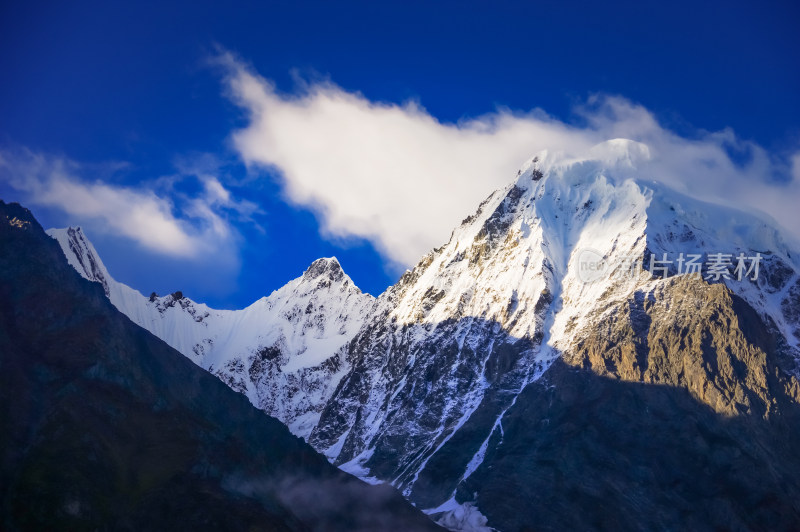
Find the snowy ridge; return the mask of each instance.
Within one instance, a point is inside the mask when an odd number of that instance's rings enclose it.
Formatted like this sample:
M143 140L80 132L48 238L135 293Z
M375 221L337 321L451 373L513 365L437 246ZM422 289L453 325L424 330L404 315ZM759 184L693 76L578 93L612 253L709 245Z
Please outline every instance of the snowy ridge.
M112 303L133 321L160 338L202 367L215 374L234 389L246 395L253 404L286 423L296 435L307 437L314 425L324 404L348 367L346 362L336 356L336 351L357 333L375 299L368 294L363 294L343 271L335 258L320 259L314 262L303 275L242 310L216 310L185 297L179 292L164 296L147 297L111 277L92 245L80 228L50 229L47 233L59 242L70 264L85 278L101 284Z

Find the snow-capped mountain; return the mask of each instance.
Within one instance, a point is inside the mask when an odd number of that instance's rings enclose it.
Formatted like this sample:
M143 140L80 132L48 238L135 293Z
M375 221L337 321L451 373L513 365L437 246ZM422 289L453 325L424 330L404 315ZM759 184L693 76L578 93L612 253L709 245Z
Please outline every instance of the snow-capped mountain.
M483 466L493 446L503 441L503 419L528 384L538 381L557 359L575 357L592 335L630 306L650 299L668 307L659 318L666 324L677 318L669 312L670 301L658 301L658 294L676 278L678 257L699 254L704 264L715 253L763 257L758 281L736 280L731 265L725 286L755 309L783 343L781 349L797 359L800 336L800 288L798 256L767 219L688 198L646 178L647 146L619 139L597 146L583 159L568 159L559 154L541 153L521 168L516 181L494 193L454 231L449 242L428 254L378 299L370 318L342 353L352 366L329 401L310 439L312 445L346 470L394 483L416 504L449 520L457 513L469 517L468 508L457 503L474 500L475 492L460 493L475 471ZM750 402L704 380L695 394L724 416L758 408ZM642 260L645 269L638 275L588 275L580 269L587 256L604 264L635 264L630 258ZM605 373L642 382L660 382L658 377L648 373L643 351L630 367L609 368ZM651 255L660 260L654 264L668 268L668 277L649 273ZM766 394L767 411L772 399Z
M174 295L125 303L130 288L113 283L86 239L76 230L53 232L73 265L87 278L101 282L119 309L279 418L341 468L368 480L390 482L449 528L468 530L490 526L514 531L537 521L545 529L597 527L607 514L575 513L568 499L585 496L587 505L601 507L602 494L628 513L620 523L629 528L692 527L692 512L706 510L698 489L737 470L729 460L782 461L783 470L735 476L730 482L762 498L734 501L741 510L720 513L715 522L722 528L746 528L758 522L768 500L800 519L793 497L800 494L800 453L780 443L799 421L800 385L797 380L800 345L800 254L767 217L693 199L648 178L649 148L620 138L597 146L580 159L543 151L524 165L510 185L493 193L454 230L448 243L432 251L376 300L360 293L332 260L316 261L303 277L242 311L216 311ZM657 495L667 489L658 482L692 477L702 475L670 491L675 497L666 504ZM734 450L706 467L702 458L721 441ZM612 454L618 432L632 441L624 457ZM592 431L591 438L575 431L573 420L581 418ZM589 483L572 464L581 463L596 478ZM739 427L737 415L766 425ZM680 431L681 437L666 438L662 430ZM647 483L646 496L636 491Z
M216 375L234 389L246 395L254 405L287 424L295 435L307 437L317 420L321 409L348 367L337 354L338 349L354 336L365 320L375 298L361 292L344 272L335 257L316 260L303 275L242 310L216 310L185 297L179 292L163 296L152 295L148 297L113 279L91 243L80 228L48 229L48 234L59 242L69 262L84 278L101 284L112 303L133 321L154 334L199 365Z

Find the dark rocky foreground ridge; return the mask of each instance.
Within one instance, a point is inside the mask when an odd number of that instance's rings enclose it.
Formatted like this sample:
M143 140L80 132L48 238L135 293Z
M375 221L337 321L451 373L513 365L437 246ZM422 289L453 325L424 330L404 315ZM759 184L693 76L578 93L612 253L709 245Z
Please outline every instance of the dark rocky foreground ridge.
M48 237L27 209L0 201L0 528L7 530L429 530L438 528L389 486L370 486L336 469L281 424L250 405L246 398L234 391L117 311L106 298L101 285L83 280L66 261L56 242Z

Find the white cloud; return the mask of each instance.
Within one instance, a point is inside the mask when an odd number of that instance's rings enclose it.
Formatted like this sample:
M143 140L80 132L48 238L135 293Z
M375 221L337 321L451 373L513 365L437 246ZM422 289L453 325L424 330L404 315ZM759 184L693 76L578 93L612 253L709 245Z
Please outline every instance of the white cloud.
M789 163L781 167L759 145L738 139L732 131L698 132L695 139L685 139L663 128L649 111L620 97L593 97L575 111L585 119L585 126L575 127L551 118L540 110L525 114L502 110L455 124L441 123L413 101L402 105L375 102L326 82L305 85L294 95L280 95L272 83L253 72L230 54L223 53L219 59L226 69L226 82L230 98L249 113L249 125L233 134L233 145L247 164L279 169L289 201L312 209L320 216L325 234L336 237L357 236L371 241L385 256L403 265L413 264L424 252L446 240L451 229L493 190L511 182L520 164L541 149L560 150L571 156L584 153L595 144L613 138L628 138L647 144L653 158L644 170L652 177L700 198L768 212L799 238L800 220L796 206L800 200L799 157L794 158L794 179L780 184L768 184L769 176L782 169L789 176ZM752 154L746 165L737 167L727 154L726 147Z
M65 159L47 156L23 149L16 152L0 152L0 178L25 195L26 201L36 205L54 207L70 216L70 223L82 223L90 225L95 229L126 237L155 252L174 257L191 258L230 246L232 231L230 224L217 212L220 207L244 208L232 200L228 192L216 178L204 176L205 193L202 197L190 199L180 218L175 213L175 207L170 199L156 195L152 190L111 185L101 182L89 182L80 177L81 169L77 163Z

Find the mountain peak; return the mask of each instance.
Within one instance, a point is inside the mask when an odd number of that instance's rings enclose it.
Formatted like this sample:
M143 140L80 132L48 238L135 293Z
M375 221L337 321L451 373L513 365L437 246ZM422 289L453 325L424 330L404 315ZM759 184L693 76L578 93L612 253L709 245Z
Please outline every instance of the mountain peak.
M333 281L339 281L343 279L345 274L341 266L336 257L329 257L315 260L308 268L303 275L303 279L310 280L317 279L324 276Z
M239 310L217 310L191 300L179 290L160 297L154 292L148 297L110 276L87 238L78 227L48 230L48 234L57 241L70 264L85 278L102 284L109 300L135 323L143 327L250 399L254 405L286 423L297 434L307 438L319 415L319 411L348 367L335 353L359 331L374 300L371 295L362 293L343 271L336 257L321 258L313 262L304 274L246 308ZM299 381L309 388L298 388Z
M651 159L651 151L647 144L623 138L616 138L598 144L594 146L588 151L588 155L592 158L600 161L610 166L620 166L635 167L640 163L645 162Z
M80 226L70 227L59 229L55 228L47 230L46 234L58 241L68 261L78 272L82 276L88 280L100 283L103 287L106 295L110 294L109 282L114 282L91 242L86 236Z
M584 184L595 180L602 175L623 180L630 178L641 180L640 173L652 157L651 150L647 144L624 138L616 138L599 143L582 152L569 154L563 151L543 150L536 153L521 166L517 176L516 185L527 190L532 182L537 182L552 174L558 175L560 179L568 181L571 185Z

